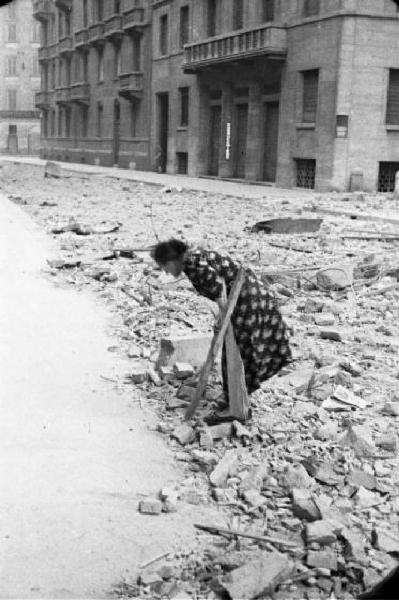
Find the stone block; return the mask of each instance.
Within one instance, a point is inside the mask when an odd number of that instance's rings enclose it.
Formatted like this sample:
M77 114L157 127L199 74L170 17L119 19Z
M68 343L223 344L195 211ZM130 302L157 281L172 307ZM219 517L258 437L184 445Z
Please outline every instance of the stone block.
M206 360L212 338L211 335L199 335L163 338L160 343L160 352L157 361L157 367L173 367L176 362L183 362L188 363L194 367L198 368L202 367Z
M162 503L160 500L152 499L148 499L140 501L139 505L139 509L140 513L144 514L153 515L157 515L161 514L162 510Z

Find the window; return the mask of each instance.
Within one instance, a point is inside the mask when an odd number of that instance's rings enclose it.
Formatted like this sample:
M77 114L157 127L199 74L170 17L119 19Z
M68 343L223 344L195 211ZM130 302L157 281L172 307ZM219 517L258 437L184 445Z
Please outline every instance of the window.
M65 136L68 138L70 138L71 134L71 109L70 107L66 107L65 110Z
M55 109L51 110L50 130L50 133L51 137L54 137L55 135Z
M121 4L120 0L114 0L114 13L117 14L120 12Z
M82 129L82 137L87 138L88 134L88 115L89 115L87 106L82 106L81 109Z
M309 17L318 15L319 13L320 8L320 4L319 0L304 0L303 13L305 17Z
M121 50L120 46L115 46L114 51L114 77L116 78L120 75L121 71Z
M180 8L180 46L182 47L189 42L190 35L189 28L189 6L184 6Z
M8 28L8 42L16 42L16 24L14 23L9 23Z
M83 25L85 29L88 25L88 0L83 0Z
M16 5L15 1L13 1L9 3L8 8L8 19L12 21L15 20L16 20Z
M58 38L61 40L64 34L64 28L63 13L60 11L58 11Z
M65 84L68 86L70 86L72 81L72 76L71 78L72 70L72 62L71 58L67 58L65 62L66 74L66 79Z
M69 12L65 12L64 15L65 32L65 36L67 36L71 35L71 13Z
M104 76L104 53L102 48L101 48L99 49L98 50L98 54L97 59L98 57L97 66L97 80L102 83Z
M317 118L318 98L319 70L310 70L302 72L303 80L303 97L302 118L302 122L307 123L316 123Z
M102 137L102 131L103 111L103 107L102 103L98 103L97 106L97 128L96 126L97 132L97 137Z
M387 193L394 192L395 186L396 173L399 172L399 162L380 162L379 165L378 191Z
M17 125L13 124L10 124L9 127L9 134L12 135L17 135Z
M83 80L86 84L88 81L88 55L86 52L82 57L83 78Z
M9 89L8 92L8 109L11 110L16 110L17 106L17 90L13 89Z
M95 5L95 20L100 21L104 20L103 19L104 9L104 4L103 0L96 0Z
M133 139L137 136L137 106L135 102L132 102L130 108L130 134Z
M178 152L176 156L177 156L177 170L178 174L183 174L181 175L187 174L188 170L188 153L184 152Z
M314 189L315 185L316 160L312 159L296 159L296 169L297 173L296 182L297 187L309 189Z
M179 88L180 106L180 127L187 127L189 123L189 87L183 87Z
M139 36L135 36L132 40L133 67L133 71L137 72L141 70L141 37Z
M275 1L273 0L263 0L262 5L262 18L263 22L269 22L274 20Z
M233 29L235 30L242 29L244 24L243 13L244 8L243 5L243 0L233 0L234 4L233 5Z
M62 123L63 117L63 111L61 107L58 111L58 135L59 137L63 137Z
M32 40L33 42L38 43L40 42L40 23L36 22L34 22L32 26Z
M16 76L17 74L17 60L16 56L12 56L7 58L7 76Z
M39 64L37 57L38 56L33 56L31 60L31 75L34 77L40 77Z
M389 74L389 79L387 101L386 124L399 126L399 69L390 69Z
M159 51L162 56L166 55L168 51L168 15L161 15L159 23Z
M48 111L44 111L43 114L41 122L41 134L43 138L47 138L48 136L48 120L49 116Z
M217 25L217 0L208 0L207 17L207 33L208 37L212 37L216 35Z

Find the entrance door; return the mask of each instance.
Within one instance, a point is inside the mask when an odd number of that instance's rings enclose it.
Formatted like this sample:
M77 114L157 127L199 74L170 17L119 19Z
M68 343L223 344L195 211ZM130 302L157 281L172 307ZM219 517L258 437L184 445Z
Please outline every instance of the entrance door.
M169 115L169 97L167 93L158 94L158 148L156 154L157 170L160 172L166 172L168 157L168 137Z
M118 165L119 161L120 137L120 104L117 99L114 104L114 120L113 143L113 161L114 165Z
M245 170L247 146L248 109L248 104L239 104L236 108L236 144L235 177L242 179L245 179Z
M221 127L222 107L219 105L211 106L210 121L210 136L209 159L209 170L208 168L209 175L217 176L219 173L219 162L221 139Z
M279 102L270 102L265 104L264 136L264 165L263 180L270 182L275 182L276 178L278 145L279 121Z

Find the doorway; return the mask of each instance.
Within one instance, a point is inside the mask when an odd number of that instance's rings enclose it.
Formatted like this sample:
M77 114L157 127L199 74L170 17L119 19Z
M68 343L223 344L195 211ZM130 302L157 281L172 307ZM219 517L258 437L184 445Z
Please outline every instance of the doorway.
M270 182L276 182L278 147L279 119L279 102L265 102L264 123L264 157L263 180Z
M236 107L236 134L235 138L236 140L235 144L236 148L234 177L241 179L245 178L246 171L245 167L246 165L247 143L248 115L248 104L238 104Z
M157 156L157 171L165 173L167 168L168 154L168 138L169 116L169 97L168 93L161 93L157 95L158 109L158 146L156 154Z
M8 138L7 150L9 154L17 154L18 152L18 141L17 126L15 125L11 125L10 123L9 127Z
M119 162L120 140L120 104L118 100L115 100L114 105L114 114L113 137L113 164L118 166Z
M209 145L209 159L208 174L214 176L218 176L219 172L219 163L221 139L222 110L221 105L214 105L210 107L210 130Z

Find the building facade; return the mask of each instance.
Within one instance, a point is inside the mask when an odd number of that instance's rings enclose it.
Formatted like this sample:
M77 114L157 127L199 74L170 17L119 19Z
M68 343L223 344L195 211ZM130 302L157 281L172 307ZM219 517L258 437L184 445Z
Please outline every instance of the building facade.
M35 93L40 87L40 78L38 58L39 38L39 26L32 16L32 0L14 0L9 4L0 8L0 148L0 152L15 154L21 153L30 154L39 152L40 142L40 113L35 106Z
M34 14L42 23L42 89L36 101L43 112L43 157L85 161L193 175L264 182L284 187L304 187L324 191L357 189L391 191L399 164L399 2L395 0L151 0L53 0L34 0Z

